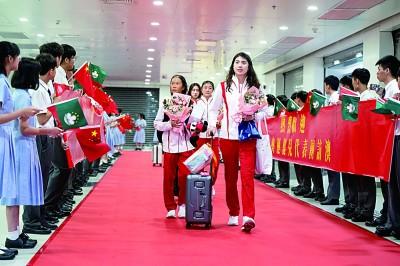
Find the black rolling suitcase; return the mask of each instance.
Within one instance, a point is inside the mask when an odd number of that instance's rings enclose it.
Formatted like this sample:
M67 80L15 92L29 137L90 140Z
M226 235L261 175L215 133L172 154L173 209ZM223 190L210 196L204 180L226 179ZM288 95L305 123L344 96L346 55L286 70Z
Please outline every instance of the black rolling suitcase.
M212 212L212 205L211 201L212 189L212 180L210 175L191 174L187 176L186 195L186 228L190 228L191 225L196 224L203 224L207 228L211 228Z

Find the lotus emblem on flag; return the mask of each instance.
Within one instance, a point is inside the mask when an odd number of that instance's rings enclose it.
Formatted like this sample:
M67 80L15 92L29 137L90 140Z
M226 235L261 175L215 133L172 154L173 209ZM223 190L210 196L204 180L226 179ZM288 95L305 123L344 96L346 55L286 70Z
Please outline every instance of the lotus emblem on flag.
M346 108L348 111L348 113L354 113L355 111L355 106L353 104L349 104Z
M317 109L320 105L318 101L314 101L313 104L313 108Z
M92 73L92 77L96 79L97 77L98 79L98 75L97 71L93 71Z
M64 122L69 126L73 125L75 124L77 119L78 119L78 115L75 113L66 113L64 116Z

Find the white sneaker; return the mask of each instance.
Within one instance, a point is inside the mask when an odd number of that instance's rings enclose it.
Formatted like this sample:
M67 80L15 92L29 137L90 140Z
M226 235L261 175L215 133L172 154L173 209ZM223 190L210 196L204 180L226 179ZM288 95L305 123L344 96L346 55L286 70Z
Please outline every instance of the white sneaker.
M216 194L216 192L214 186L212 188L212 196L215 196Z
M178 209L178 217L181 218L185 218L185 213L186 215L185 210L185 204L183 204L179 206Z
M244 216L243 219L243 223L241 229L241 230L245 232L249 232L255 227L255 223L254 219L250 218L251 217Z
M175 210L172 210L168 211L168 212L166 216L166 218L176 218L176 214Z
M228 221L228 225L231 226L237 226L239 225L239 221L237 220L239 220L239 216L230 216Z

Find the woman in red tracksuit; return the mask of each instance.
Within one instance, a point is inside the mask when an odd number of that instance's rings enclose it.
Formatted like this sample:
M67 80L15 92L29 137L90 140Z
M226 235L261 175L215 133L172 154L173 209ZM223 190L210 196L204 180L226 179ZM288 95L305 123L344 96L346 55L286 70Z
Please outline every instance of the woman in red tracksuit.
M164 155L164 177L163 186L164 202L167 212L166 218L175 218L177 205L174 199L174 194L173 190L174 186L174 181L178 167L178 182L179 186L178 209L178 218L185 218L186 177L190 173L183 163L192 153L193 147L189 140L190 138L190 134L185 126L182 127L182 123L174 120L170 120L164 112L164 108L161 104L154 122L155 129L162 132L162 143ZM180 75L175 75L171 78L170 85L170 93L177 93L186 94L187 90L187 84L185 78ZM182 128L182 132L178 132L171 130L174 128Z
M210 107L209 132L214 131L219 110L222 105L223 111L223 118L221 122L221 128L219 136L219 142L225 166L226 200L229 210L229 216L228 225L233 226L239 225L239 219L240 207L237 186L239 166L239 160L240 164L242 190L243 220L241 229L245 232L250 232L255 226L254 181L256 158L256 139L251 139L244 141L238 141L238 127L239 123L234 119L239 112L239 98L245 94L247 90L253 86L259 88L260 85L250 58L246 53L237 53L233 59L226 80L217 86ZM255 116L243 116L243 120L247 121L254 120Z
M213 97L212 97L214 90L214 83L210 81L203 81L201 88L201 97L197 100L197 104L193 108L192 116L194 120L203 121L209 121L210 111L210 105L212 101ZM219 138L214 138L212 142L212 149L217 158L215 168L213 168L212 177L212 184L214 187L217 177L218 169L220 157L219 154ZM205 133L201 132L199 136L199 140L197 142L197 146L198 148L207 143L211 144L211 137ZM213 186L212 190L212 194L215 195L215 190Z

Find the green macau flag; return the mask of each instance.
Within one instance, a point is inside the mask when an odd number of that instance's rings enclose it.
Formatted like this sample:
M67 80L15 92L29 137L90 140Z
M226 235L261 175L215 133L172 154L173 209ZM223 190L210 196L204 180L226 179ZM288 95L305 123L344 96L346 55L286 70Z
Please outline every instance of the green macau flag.
M57 126L65 130L82 127L88 125L78 98L73 98L68 100L56 103L48 107L48 109L53 115L53 116L57 122Z
M275 98L274 116L278 115L278 114L281 110L286 109L282 102L279 99Z
M343 120L353 121L357 121L358 119L358 107L360 99L360 97L356 96L347 95L343 95L342 98L342 116Z
M90 62L89 69L90 73L93 81L96 83L102 85L104 81L107 76L107 73L100 67L91 63Z
M326 97L316 92L312 92L311 98L310 101L310 111L311 115L316 116L321 108L324 106L326 99Z
M300 108L296 103L296 102L291 99L288 99L287 108L288 111L296 111L300 109Z

